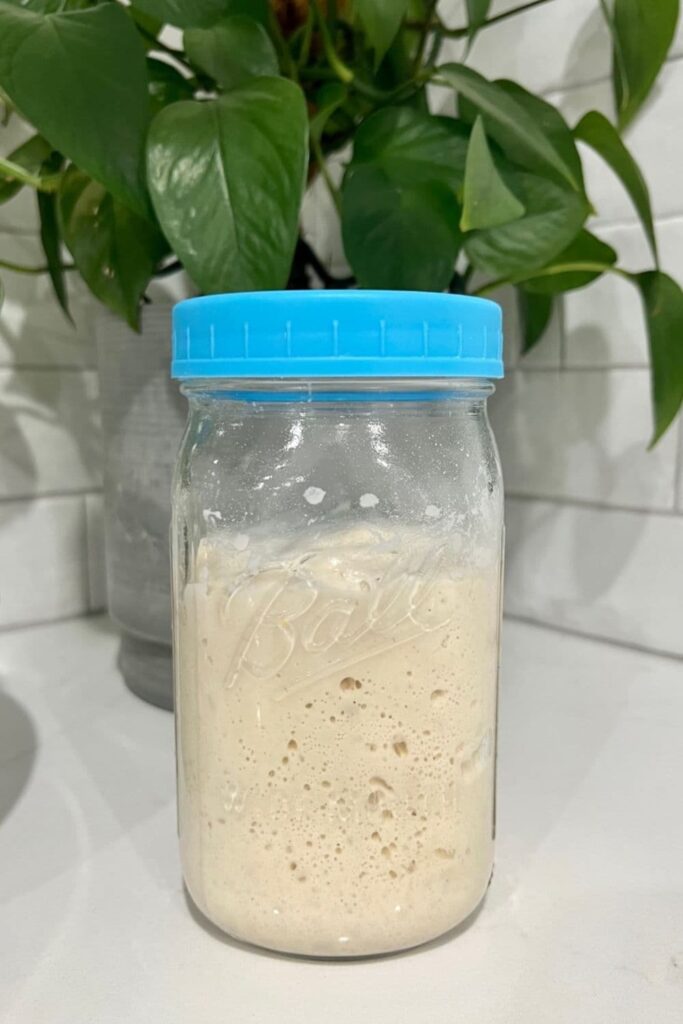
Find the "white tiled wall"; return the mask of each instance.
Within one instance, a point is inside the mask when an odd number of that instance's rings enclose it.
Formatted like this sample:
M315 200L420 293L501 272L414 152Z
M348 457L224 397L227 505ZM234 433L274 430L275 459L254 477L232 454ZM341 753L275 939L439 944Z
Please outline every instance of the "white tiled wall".
M13 273L0 268L6 295L0 315L0 627L78 615L104 607L101 575L102 553L96 512L88 513L101 488L101 453L94 346L91 327L94 306L79 283L71 280L72 308L78 327L73 329L55 303L47 277ZM0 258L27 266L44 263L37 236L35 198L26 190L0 209ZM23 130L14 119L7 128L0 127L0 152L7 153L21 141Z
M540 348L520 359L515 306L505 292L507 378L493 404L492 418L500 444L508 492L507 613L683 656L683 424L671 430L654 452L646 453L650 422L647 350L639 299L625 282L608 279L565 297ZM83 613L104 606L99 446L92 333L93 305L79 286L71 287L78 329L74 332L54 306L46 279L2 272L8 298L0 317L0 626ZM553 0L504 23L478 36L470 62L492 78L513 77L558 103L572 123L591 107L610 112L609 46L596 0ZM628 140L648 178L654 201L663 266L683 281L683 134L680 130L680 105L683 94L683 24L664 74L645 114L631 128ZM593 229L618 250L625 267L636 270L650 265L648 251L626 195L600 160L586 151L587 178L598 216ZM40 262L32 197L26 192L0 211L0 257L24 263ZM324 189L313 189L317 198L308 203L304 223L320 254L339 270L339 239ZM21 128L0 129L0 151L6 152L20 141ZM463 1L442 4L447 21L461 24ZM520 0L499 0L492 13L516 6ZM449 96L439 93L436 101L448 108ZM448 56L456 60L461 50L453 45Z
M492 403L492 421L499 441L508 497L506 613L683 656L683 424L673 427L652 453L646 451L651 425L647 344L639 296L628 283L609 277L566 297L540 350L519 359L515 311L505 297L508 376ZM545 94L562 109L572 125L590 108L612 114L606 39L598 4L592 0L553 1L480 34L470 61L490 77L512 77ZM683 283L683 133L679 130L683 79L683 29L680 25L670 58L648 106L626 137L649 182L655 212L663 268ZM632 271L651 267L651 257L628 198L605 165L586 149L587 185L598 214L592 229L617 250L623 265ZM494 13L518 4L509 2L494 4Z

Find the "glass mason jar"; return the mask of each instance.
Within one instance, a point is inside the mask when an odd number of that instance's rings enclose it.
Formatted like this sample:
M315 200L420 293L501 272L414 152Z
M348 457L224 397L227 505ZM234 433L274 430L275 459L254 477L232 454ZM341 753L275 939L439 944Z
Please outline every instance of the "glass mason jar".
M185 882L196 905L219 927L239 939L278 950L317 956L359 956L407 948L438 936L464 920L479 905L490 879L493 858L496 718L503 518L501 473L485 407L494 378L502 376L500 309L489 301L443 294L321 291L215 296L184 301L175 310L173 375L181 379L191 412L176 471L172 528L179 832Z

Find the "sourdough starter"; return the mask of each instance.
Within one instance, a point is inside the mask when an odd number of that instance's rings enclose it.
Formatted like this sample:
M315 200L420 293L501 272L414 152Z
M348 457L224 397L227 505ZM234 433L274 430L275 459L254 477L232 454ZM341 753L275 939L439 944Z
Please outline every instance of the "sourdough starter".
M189 580L178 599L176 621L180 838L185 878L194 901L211 920L235 937L276 949L321 956L363 955L413 946L445 932L465 918L481 900L491 874L499 583L497 567L459 564L457 537L444 541L431 531L356 528L274 542L219 531L202 541Z

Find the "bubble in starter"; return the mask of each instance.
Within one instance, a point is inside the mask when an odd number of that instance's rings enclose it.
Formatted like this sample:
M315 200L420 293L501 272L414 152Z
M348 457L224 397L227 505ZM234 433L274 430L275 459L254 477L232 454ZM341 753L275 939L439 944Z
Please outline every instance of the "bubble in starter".
M427 517L432 518L439 518L441 515L441 510L437 505L429 504L425 509L425 513Z
M249 544L249 536L244 534L239 534L234 537L233 541L233 545L236 550L241 551L245 551Z
M327 492L317 486L309 486L304 492L304 498L309 504L314 505L320 504L323 500Z
M379 498L375 494L371 493L364 493L359 500L360 506L364 508L371 508L376 507L379 503Z

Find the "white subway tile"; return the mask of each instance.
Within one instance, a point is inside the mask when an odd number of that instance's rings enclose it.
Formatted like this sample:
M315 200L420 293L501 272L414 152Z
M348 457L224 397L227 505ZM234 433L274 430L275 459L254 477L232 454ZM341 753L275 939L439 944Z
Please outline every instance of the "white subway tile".
M593 80L610 72L611 52L608 31L596 0L573 0L569 3L550 3L503 21L481 32L474 43L469 64L488 77L513 79L532 91L543 92ZM505 0L492 5L491 16L519 5L519 0Z
M97 376L94 371L68 370L39 370L27 368L18 370L0 369L0 434L2 441L0 452L0 498L24 497L52 493L62 494L101 487L101 443L100 439Z
M631 283L610 273L585 288L567 293L564 298L565 364L569 367L647 366L649 361L647 336L642 304L637 288ZM630 224L622 226L595 226L595 233L618 252L618 264L628 270L642 270L652 266L653 259L640 224Z
M29 501L0 501L0 627L48 620L86 613L89 607L88 592L85 509L84 499L80 496L46 498Z
M89 606L91 611L101 611L107 607L106 583L106 572L104 542L104 518L103 497L101 493L87 494L85 498L87 525L87 547L89 590Z
M683 56L683 18L679 17L676 33L670 50L669 59L672 59Z
M678 130L680 119L680 97L683 90L683 61L675 60L665 66L650 98L626 133L625 140L638 163L649 187L655 215L661 217L683 213L683 196L680 185L683 162L683 132ZM587 190L601 220L614 222L633 219L633 209L626 193L616 182L611 172L596 154L582 146L586 174ZM573 126L587 110L597 109L614 119L614 110L611 83L606 80L600 83L553 94L548 98L558 105Z
M554 503L509 499L507 504L506 613L625 643L636 644L668 653L683 655L683 630L680 625L683 605L683 516L649 514L563 505Z
M72 271L66 276L71 310L76 326L71 325L58 305L47 274L31 275L16 273L0 268L0 274L5 290L5 297L0 318L0 366L16 365L27 366L95 366L96 357L92 326L93 313L97 305L78 275ZM37 237L6 234L0 228L0 258L26 266L44 265L45 258Z
M649 371L633 370L539 372L518 370L509 376L491 402L491 421L498 441L507 491L512 494L595 502L632 508L673 509L677 442L675 429L670 430L653 451L646 451L652 429Z
M565 364L570 367L649 366L649 355L646 326L639 292L632 284L614 275L608 274L586 288L567 294L564 299ZM652 268L653 258L640 223L624 225L595 225L594 232L617 251L619 265L627 270L636 272ZM659 222L657 231L662 269L683 282L683 217Z

